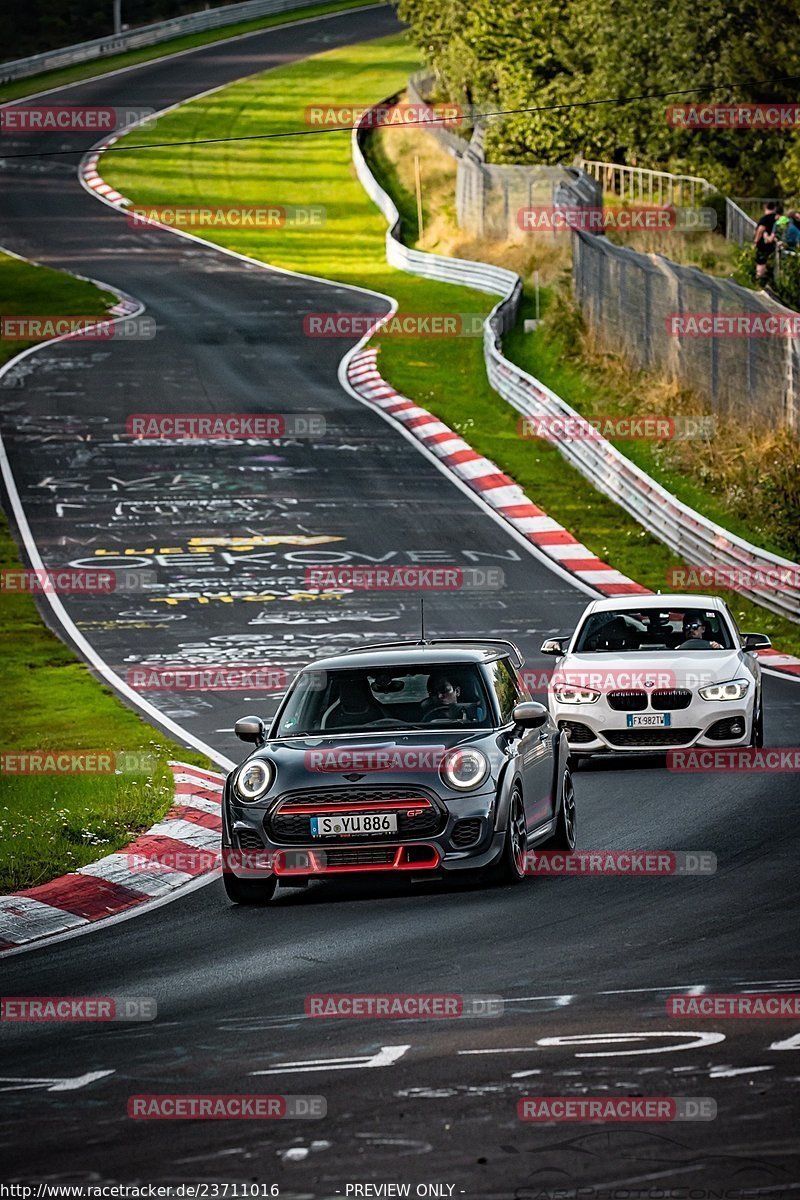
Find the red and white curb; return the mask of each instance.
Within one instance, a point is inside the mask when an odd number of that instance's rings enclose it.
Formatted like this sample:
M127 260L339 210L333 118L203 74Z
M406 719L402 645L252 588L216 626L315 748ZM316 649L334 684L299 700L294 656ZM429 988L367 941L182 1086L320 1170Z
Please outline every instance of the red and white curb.
M86 186L105 198L109 202L120 207L132 204L130 200L105 182L97 170L97 164L103 151L107 149L117 141L117 137L113 137L88 155L81 163L79 174Z
M376 366L377 349L366 348L353 355L348 366L348 382L358 394L396 420L439 459L441 463L485 501L519 533L565 570L606 596L646 594L648 590L598 558L563 527L532 502L518 485L492 462L474 451L465 440L428 411L398 393L381 376Z
M122 850L42 885L0 897L0 951L9 951L50 936L78 930L164 896L218 868L210 863L212 853L218 860L221 830L221 796L225 776L182 763L170 762L175 784L173 805L163 819ZM183 870L170 866L169 862L179 862ZM205 851L194 856L188 851Z
M757 656L762 666L770 671L788 675L800 680L800 659L783 653L774 648L772 649L758 651Z
M562 568L605 596L653 593L599 559L562 526L531 501L519 486L490 460L476 453L464 439L431 413L399 393L384 380L377 369L377 349L367 347L353 354L347 366L347 378L350 385L360 396L398 422L464 484L480 495L485 502L512 527ZM766 669L800 679L800 659L774 649L758 652L758 658Z

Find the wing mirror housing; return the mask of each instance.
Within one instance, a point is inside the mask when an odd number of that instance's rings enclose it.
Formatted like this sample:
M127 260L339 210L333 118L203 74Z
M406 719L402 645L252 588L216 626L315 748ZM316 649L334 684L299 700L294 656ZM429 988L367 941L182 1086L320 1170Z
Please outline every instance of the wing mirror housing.
M771 648L771 641L769 637L763 634L750 632L742 634L744 651L754 651Z
M234 731L237 738L245 742L263 744L266 740L266 729L264 721L259 716L247 716L238 719L235 723Z
M564 636L562 637L548 638L542 644L540 652L544 654L559 656L565 654L566 644L570 641L570 636Z
M537 702L531 701L519 702L514 708L512 716L515 723L523 728L532 729L540 728L547 723L549 716L548 709Z

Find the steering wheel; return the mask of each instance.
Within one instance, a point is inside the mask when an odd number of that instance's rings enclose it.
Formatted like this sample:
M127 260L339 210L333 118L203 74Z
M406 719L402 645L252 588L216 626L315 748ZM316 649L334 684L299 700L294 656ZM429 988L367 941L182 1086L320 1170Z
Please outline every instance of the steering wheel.
M428 711L425 715L423 719L425 723L439 719L443 719L451 716L450 710L452 706L448 705L440 705Z

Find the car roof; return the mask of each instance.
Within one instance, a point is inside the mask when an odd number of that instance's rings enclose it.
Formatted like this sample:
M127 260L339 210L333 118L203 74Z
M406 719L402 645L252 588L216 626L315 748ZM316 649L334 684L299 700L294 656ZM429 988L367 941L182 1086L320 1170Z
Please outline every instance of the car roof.
M459 642L416 643L394 646L384 644L372 647L368 646L338 655L316 660L303 668L303 672L318 670L351 670L368 667L379 667L383 668L416 665L426 668L444 664L460 665L485 663L513 655L511 644L507 647L476 642Z
M671 594L643 594L631 596L622 596L606 598L593 602L587 610L592 612L615 611L636 611L649 608L667 609L674 607L685 607L724 610L725 606L724 601L719 597L710 595L670 593Z

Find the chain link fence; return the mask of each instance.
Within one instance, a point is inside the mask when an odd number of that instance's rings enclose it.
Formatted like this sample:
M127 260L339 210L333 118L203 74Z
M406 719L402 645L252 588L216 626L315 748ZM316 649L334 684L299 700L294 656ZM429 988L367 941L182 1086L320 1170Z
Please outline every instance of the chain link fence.
M715 336L694 332L677 334L675 318L699 314L719 316L783 316L789 329L798 316L763 294L751 291L728 280L716 279L692 267L678 265L656 255L646 255L609 243L606 238L574 230L573 235L573 281L576 299L587 323L611 347L624 353L637 367L662 372L688 386L707 400L715 412L729 413L746 423L762 422L765 426L798 428L798 382L800 378L800 339L794 336L732 332Z

